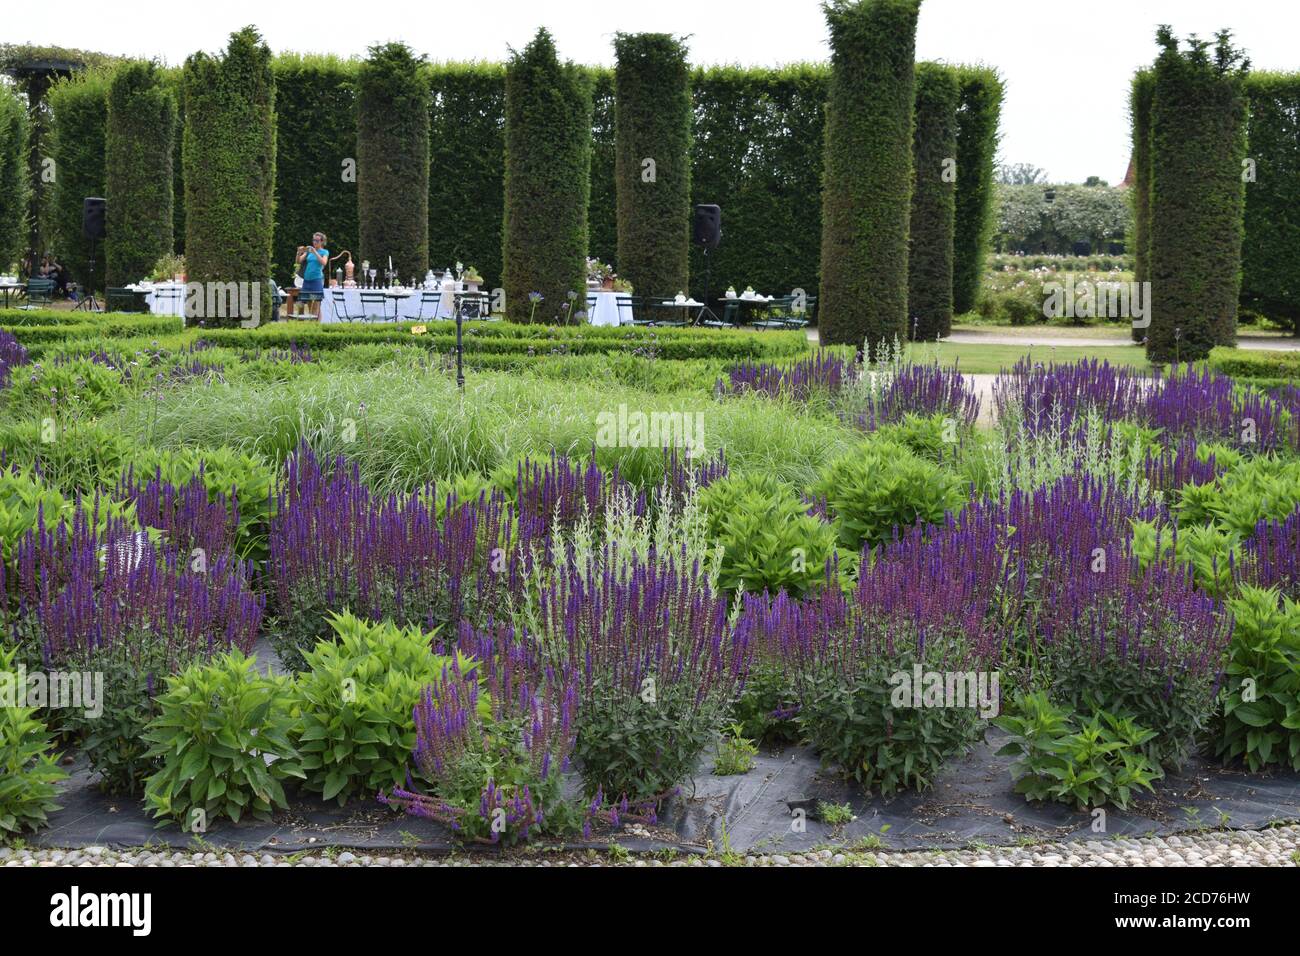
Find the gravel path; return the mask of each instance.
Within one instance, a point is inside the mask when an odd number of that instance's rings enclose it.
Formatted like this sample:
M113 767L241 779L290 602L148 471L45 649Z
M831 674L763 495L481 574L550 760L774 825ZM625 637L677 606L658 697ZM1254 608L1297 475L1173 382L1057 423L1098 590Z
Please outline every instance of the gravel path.
M410 867L485 866L684 866L707 867L736 866L818 867L835 866L1011 867L1081 866L1085 867L1216 866L1300 866L1300 826L1293 825L1258 831L1211 831L1160 838L1098 840L1005 847L977 847L958 851L890 852L863 845L853 848L820 849L792 855L735 856L730 854L637 856L619 850L610 855L591 851L541 852L527 849L495 855L488 853L432 857L415 854L368 855L326 848L311 854L276 855L226 852L219 849L183 852L142 848L120 849L93 847L71 850L36 850L0 847L0 867L80 866L85 867L283 867L302 866L335 867L385 866Z

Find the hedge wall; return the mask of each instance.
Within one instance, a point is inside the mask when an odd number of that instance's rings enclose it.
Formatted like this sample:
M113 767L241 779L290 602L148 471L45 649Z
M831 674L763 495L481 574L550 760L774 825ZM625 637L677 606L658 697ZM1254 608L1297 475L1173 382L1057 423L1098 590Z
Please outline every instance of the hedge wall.
M1296 215L1300 199L1300 74L1254 73L1245 81L1250 107L1249 130L1249 156L1256 161L1256 181L1247 183L1244 218L1245 232L1242 253L1242 301L1245 306L1300 329L1300 215Z
M162 74L172 93L176 108L176 127L173 150L173 251L180 256L184 254L186 225L185 206L183 146L185 125L183 75L183 67L162 69Z
M52 244L59 258L80 285L89 283L88 266L90 243L82 236L83 202L85 197L105 197L105 143L108 90L112 75L111 69L90 69L53 84L47 99L51 112L50 152L55 161L56 177L50 196L49 217ZM102 244L96 250L96 289L104 288L105 253Z
M838 0L825 5L832 55L825 138L820 310L821 341L825 344L868 345L868 351L907 335L908 237L911 202L915 39L920 0Z
M437 268L449 268L457 262L476 267L491 288L501 284L504 147L505 69L503 64L474 63L470 64L440 64L429 68L430 102L430 157L428 225L430 263Z
M176 113L173 97L154 64L136 61L121 65L114 74L109 89L105 149L105 194L107 201L107 236L105 279L108 286L123 286L149 276L158 259L173 252L173 159Z
M25 107L20 98L4 86L0 86L0 268L6 271L22 257L28 237L27 221L29 186L27 162L28 121Z
M619 273L644 294L671 295L688 288L689 250L691 238L691 207L690 203L692 104L686 43L666 33L616 34L614 42L617 60L615 75L616 179Z
M587 220L590 176L592 101L589 75L571 63L560 65L551 35L543 28L522 52L513 53L506 71L506 111L505 208L503 238L503 283L507 311L521 322L531 315L540 322L567 321L571 316L570 293L581 308L585 297L585 260L588 244ZM534 313L529 302L529 293L539 293L544 297Z
M955 201L954 255L954 310L958 315L975 309L984 276L987 256L995 220L993 173L999 140L999 125L1004 86L996 70L980 66L957 67L961 98L957 122L957 187Z
M337 256L347 249L359 265L358 188L354 169L357 156L357 128L356 95L357 63L330 56L280 55L273 62L276 90L277 155L275 193L275 227L272 251L273 275L282 286L291 285L298 246L309 244L315 231L326 233L331 254ZM343 268L340 260L330 268Z
M693 141L692 203L718 203L722 208L724 242L711 254L711 292L714 296L731 285L742 291L747 284L766 294L788 294L797 288L812 293L817 289L822 229L821 158L829 68L807 64L774 69L712 68L697 70L693 79L695 122ZM698 298L704 294L704 259L700 247L691 246L691 292Z
M1128 245L1128 250L1134 257L1134 281L1144 283L1150 280L1150 246L1151 224L1150 195L1151 160L1150 128L1152 99L1154 91L1154 76L1151 70L1139 70L1133 78L1130 96L1130 111L1132 127L1132 158L1134 170L1131 194L1133 225L1132 241ZM1132 327L1134 341L1141 342L1146 338L1147 328Z
M390 43L371 47L358 72L357 113L357 146L359 259L369 259L381 276L390 258L401 279L422 278L429 267L429 152L430 122L427 78L422 57L416 57L404 43Z
M1151 323L1147 337L1147 355L1154 363L1204 358L1214 346L1234 344L1241 279L1241 257L1245 185L1242 174L1246 148L1245 66L1222 33L1215 44L1192 38L1185 53L1167 27L1160 27L1156 36L1162 50L1155 64L1151 133L1151 211L1150 280L1152 284Z
M276 157L275 90L270 51L252 26L233 34L226 52L217 59L200 52L186 60L183 82L186 121L183 151L186 212L186 275L191 282L257 282L261 290L260 319L270 318L270 278ZM238 318L206 318L207 324L233 324Z
M611 264L618 270L622 268L618 255L615 107L615 82L613 69L589 68L588 73L592 87L593 106L591 163L590 168L590 193L588 205L588 254Z
M953 311L953 262L955 207L956 120L961 90L953 69L936 63L922 63L917 65L915 81L915 124L913 150L915 178L910 217L908 304L908 331L913 340L933 341L951 331Z

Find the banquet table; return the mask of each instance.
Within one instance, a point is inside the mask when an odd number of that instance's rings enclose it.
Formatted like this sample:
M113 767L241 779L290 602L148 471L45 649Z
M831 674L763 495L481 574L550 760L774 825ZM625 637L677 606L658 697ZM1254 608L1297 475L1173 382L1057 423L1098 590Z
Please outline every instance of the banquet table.
M362 293L377 293L386 296L383 318L388 321L403 321L449 319L455 316L455 293L446 288L431 289L390 289L326 288L319 315L321 323L330 323L366 320L361 317L375 310L374 305L362 306ZM431 292L438 295L438 302L421 302L424 292ZM341 292L346 304L341 310L335 296ZM459 288L455 292L464 291Z
M0 292L4 294L5 307L8 308L10 304L10 296L19 294L27 288L24 283L5 281L0 283Z
M143 293L148 310L151 314L184 317L185 312L186 288L184 283L168 282L166 283L141 283L125 286L132 292Z
M633 311L629 297L612 291L588 292L587 298L589 323L594 326L614 326L633 323Z

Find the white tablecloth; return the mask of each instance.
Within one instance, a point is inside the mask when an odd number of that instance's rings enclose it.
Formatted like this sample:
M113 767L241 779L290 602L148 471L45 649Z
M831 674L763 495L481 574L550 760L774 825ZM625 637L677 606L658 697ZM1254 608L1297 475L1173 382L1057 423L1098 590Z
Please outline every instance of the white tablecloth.
M626 299L621 305L619 301L620 294L610 291L589 292L587 298L589 323L594 326L615 326L623 324L633 324L633 311L630 301Z
M173 283L139 284L125 287L133 291L144 293L149 312L156 315L166 315L183 317L186 293L186 288L184 284L172 282Z
M409 296L385 299L382 316L392 322L395 314L398 321L449 319L454 317L455 309L453 292L436 289L432 290L413 290ZM326 288L320 311L321 323L346 322L351 315L353 321L360 321L367 313L380 314L380 304L376 302L363 307L360 289L334 289ZM422 304L422 294L427 291L436 294L440 297L435 306L432 301ZM335 295L341 292L346 302L346 308L337 304ZM394 300L397 305L394 313ZM381 293L385 290L373 290Z

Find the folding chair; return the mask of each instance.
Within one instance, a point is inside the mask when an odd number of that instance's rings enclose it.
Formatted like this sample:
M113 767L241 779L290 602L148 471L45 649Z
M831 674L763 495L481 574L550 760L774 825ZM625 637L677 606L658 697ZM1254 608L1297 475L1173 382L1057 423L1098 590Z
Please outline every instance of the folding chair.
M733 328L737 327L740 316L740 305L733 301L730 301L725 305L722 317L718 319L706 320L700 324L704 326L714 328Z
M383 292L366 290L360 292L361 308L364 316L363 321L371 322L377 319L382 322L389 321L387 310L390 297ZM394 304L394 312L392 320L396 322L396 300L392 300ZM371 311L377 305L378 313Z
M26 295L28 303L20 308L27 310L31 310L43 307L49 307L52 303L52 298L55 286L54 279L30 278L27 283Z
M106 290L105 305L106 311L113 312L143 313L148 311L147 298L147 293L120 287L115 289L111 287Z

